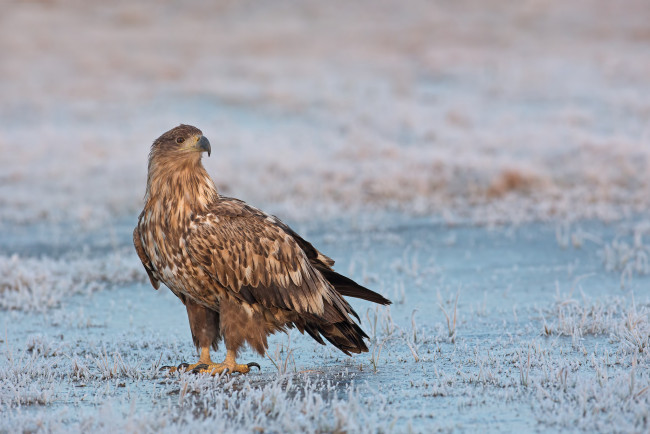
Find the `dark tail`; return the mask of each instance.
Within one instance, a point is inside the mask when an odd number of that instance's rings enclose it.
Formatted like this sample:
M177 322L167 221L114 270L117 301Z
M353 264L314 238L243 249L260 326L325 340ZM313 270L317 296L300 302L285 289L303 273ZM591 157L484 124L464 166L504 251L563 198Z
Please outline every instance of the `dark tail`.
M292 320L301 332L306 332L319 343L325 345L324 338L345 354L367 352L368 349L363 339L369 337L347 314L354 315L359 321L359 317L347 303L347 312L338 311L332 304L326 303L325 310L322 316L309 318L305 317L301 320ZM359 285L352 280L324 266L315 266L340 295L358 298L385 305L391 304L390 300L371 290Z
M330 269L321 268L317 268L321 273L334 287L341 295L367 300L378 304L387 305L391 304L392 302L381 295L356 283L352 280Z
M319 343L324 345L323 337L332 344L347 355L352 355L349 353L356 353L367 352L368 349L363 339L368 337L358 325L352 322L347 322L344 321L335 323L312 323L304 324L302 328L313 338Z

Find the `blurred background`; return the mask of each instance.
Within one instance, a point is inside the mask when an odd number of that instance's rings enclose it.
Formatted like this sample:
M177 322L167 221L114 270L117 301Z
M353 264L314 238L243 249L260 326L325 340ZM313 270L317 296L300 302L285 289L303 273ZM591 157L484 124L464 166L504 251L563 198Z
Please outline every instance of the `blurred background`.
M648 210L650 200L650 3L644 0L504 1L500 0L320 1L311 0L257 1L2 1L0 30L0 220L7 225L51 221L96 226L118 217L135 216L142 207L149 146L161 133L183 122L198 126L213 143L213 155L203 161L222 193L237 196L290 220L358 213L393 211L486 223L538 219L615 218Z

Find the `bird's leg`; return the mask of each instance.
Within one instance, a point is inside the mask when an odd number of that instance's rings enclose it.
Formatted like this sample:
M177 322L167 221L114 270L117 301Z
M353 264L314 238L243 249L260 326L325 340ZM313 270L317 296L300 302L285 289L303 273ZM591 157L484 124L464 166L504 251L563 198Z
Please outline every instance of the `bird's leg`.
M184 300L187 310L194 344L200 349L200 356L198 362L193 364L182 363L176 367L165 366L160 369L166 369L171 373L177 371L186 371L208 373L215 375L227 372L231 373L236 372L244 374L249 372L251 367L255 366L260 369L259 364L253 362L246 364L236 364L237 349L241 347L242 341L236 340L236 334L229 339L226 337L226 346L227 352L225 360L221 363L214 363L210 357L210 347L215 348L221 337L221 330L232 330L233 317L236 325L239 317L232 315L232 309L228 311L231 315L227 317L232 320L225 327L220 320L220 313L196 303L188 298ZM222 310L231 307L227 302L222 302ZM240 313L241 309L237 306L235 313Z
M236 361L236 352L228 348L225 360L221 363L215 363L210 360L209 353L209 348L202 348L201 355L198 363L188 366L187 369L193 372L202 373L209 373L213 375L221 374L225 372L230 373L239 372L237 373L245 374L249 372L251 367L256 367L260 369L260 365L254 362L246 364L238 364Z
M209 347L201 347L201 353L198 362L194 364L187 366L186 370L191 370L197 367L197 366L206 365L210 365L214 364L211 359L210 355L210 351Z

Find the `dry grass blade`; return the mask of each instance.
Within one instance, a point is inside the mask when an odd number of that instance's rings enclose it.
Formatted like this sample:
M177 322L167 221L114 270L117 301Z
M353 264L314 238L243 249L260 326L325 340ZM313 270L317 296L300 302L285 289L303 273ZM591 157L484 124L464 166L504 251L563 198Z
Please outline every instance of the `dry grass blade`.
M456 295L453 308L453 317L450 316L445 309L441 301L439 301L438 305L441 310L445 316L447 324L448 332L448 336L451 342L455 344L456 336L457 314L457 306L460 292L460 288Z

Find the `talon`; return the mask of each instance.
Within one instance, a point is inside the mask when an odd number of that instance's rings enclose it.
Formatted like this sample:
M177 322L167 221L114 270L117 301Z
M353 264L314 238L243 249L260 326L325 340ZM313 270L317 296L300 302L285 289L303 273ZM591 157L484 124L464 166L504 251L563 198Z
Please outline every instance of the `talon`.
M245 364L238 364L235 360L235 355L232 351L228 350L225 361L221 363L216 363L212 362L209 356L209 348L202 346L201 355L198 362L193 364L181 363L176 367L170 367L166 366L160 369L168 369L169 374L177 371L186 372L190 372L195 374L200 373L205 373L214 376L230 375L235 373L246 374L255 366L261 372L261 367L257 362L252 362Z
M166 365L161 367L160 367L158 371L160 372L164 370L168 370L172 371L178 369L175 367Z
M192 367L194 368L190 371L193 373L200 373L202 369L203 370L207 369L210 367L206 364L199 364L199 365Z

